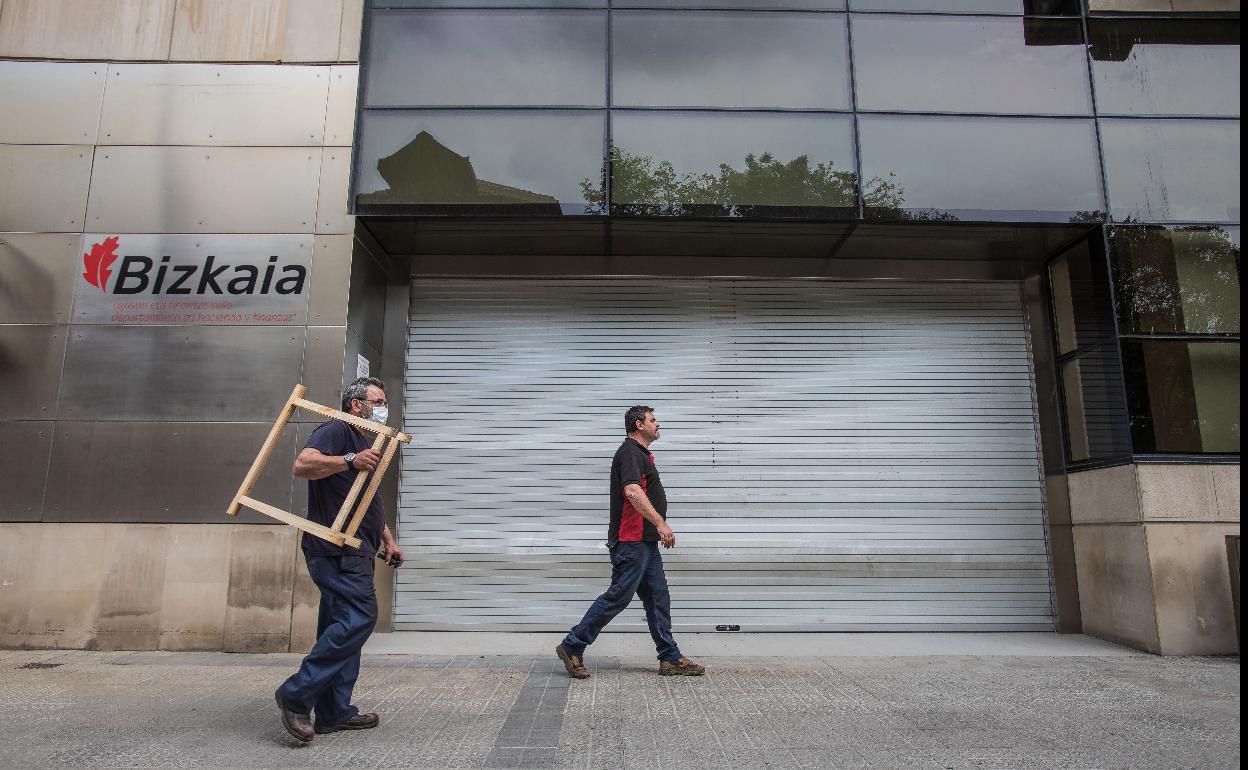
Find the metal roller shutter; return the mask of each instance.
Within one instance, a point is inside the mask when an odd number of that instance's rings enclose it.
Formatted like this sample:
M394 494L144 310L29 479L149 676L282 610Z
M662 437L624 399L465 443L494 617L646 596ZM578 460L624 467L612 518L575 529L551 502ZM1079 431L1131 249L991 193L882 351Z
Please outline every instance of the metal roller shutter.
M634 402L652 405L664 427L653 449L664 480L679 547L664 553L677 629L710 630L721 623L756 630L1052 630L1050 582L1028 337L1018 284L1007 283L918 283L887 281L602 278L598 279L420 279L413 287L406 383L406 430L416 438L403 453L398 536L410 563L399 571L395 622L401 629L564 630L576 622L611 574L605 547L609 463L623 436L623 411ZM611 627L645 627L637 601Z

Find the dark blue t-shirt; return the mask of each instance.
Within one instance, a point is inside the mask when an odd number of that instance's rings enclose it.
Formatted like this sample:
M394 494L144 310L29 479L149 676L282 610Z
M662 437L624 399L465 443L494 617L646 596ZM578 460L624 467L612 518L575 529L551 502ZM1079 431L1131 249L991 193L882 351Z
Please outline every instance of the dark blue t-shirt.
M332 525L359 471L347 469L344 461L342 471L318 480L308 480L308 520L328 526ZM302 548L305 553L334 556L352 554L372 557L379 549L384 522L384 512L380 495L374 497L356 535L362 542L361 549L335 545L311 534L303 533ZM339 420L330 420L316 427L305 446L316 449L324 454L339 457L352 452L357 454L371 447L369 439L352 426Z

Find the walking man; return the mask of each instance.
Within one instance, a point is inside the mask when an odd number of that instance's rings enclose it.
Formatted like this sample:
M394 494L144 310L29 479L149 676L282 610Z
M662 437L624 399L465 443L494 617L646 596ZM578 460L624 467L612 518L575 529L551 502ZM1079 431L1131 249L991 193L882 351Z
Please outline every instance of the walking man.
M361 649L375 626L378 610L373 581L374 555L378 553L391 564L401 564L404 556L386 525L380 497L374 498L357 532L362 547L338 546L305 533L301 542L309 573L321 593L316 643L299 668L275 693L284 728L296 739L307 744L319 733L374 728L380 723L377 713L361 713L350 701L359 672ZM365 432L336 418L317 426L293 465L294 476L308 480L308 519L330 527L359 472L373 472L381 459ZM389 416L384 384L376 378L360 378L343 391L342 411L384 424Z
M650 632L657 649L660 674L697 676L704 673L704 667L683 656L671 633L670 596L658 545L675 548L676 536L666 522L667 499L649 446L660 437L660 425L651 407L638 405L628 409L625 416L626 439L615 454L611 467L608 545L613 570L610 588L596 599L583 618L556 648L556 653L572 678L584 679L591 676L583 661L584 652L608 623L629 605L635 593L642 599Z

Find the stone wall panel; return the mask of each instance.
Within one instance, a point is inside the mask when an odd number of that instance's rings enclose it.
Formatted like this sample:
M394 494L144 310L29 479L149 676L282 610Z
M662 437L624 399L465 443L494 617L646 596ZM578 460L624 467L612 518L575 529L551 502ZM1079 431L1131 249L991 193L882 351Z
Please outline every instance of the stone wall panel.
M1088 634L1154 652L1160 651L1148 550L1142 525L1087 525L1074 528L1074 542L1083 631Z
M19 58L148 60L162 60L169 56L175 0L5 0L0 16L0 56Z

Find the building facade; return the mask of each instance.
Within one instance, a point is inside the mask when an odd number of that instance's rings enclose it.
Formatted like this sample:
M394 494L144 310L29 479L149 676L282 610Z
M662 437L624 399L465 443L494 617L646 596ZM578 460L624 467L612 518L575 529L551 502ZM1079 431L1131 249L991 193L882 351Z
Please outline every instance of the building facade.
M13 397L0 411L6 470L0 495L0 645L281 651L310 645L316 598L291 529L223 512L293 383L324 404L361 371L387 379L393 412L415 439L382 492L410 564L378 571L384 630L566 630L605 578L605 471L627 405L653 404L666 428L657 452L682 545L667 558L677 626L696 631L1077 630L1168 655L1236 651L1225 536L1239 533L1239 10L1237 2L838 0L434 2L430 0L0 0L0 276L0 375ZM305 492L275 459L255 496L298 512ZM277 456L293 456L313 423L291 427Z

